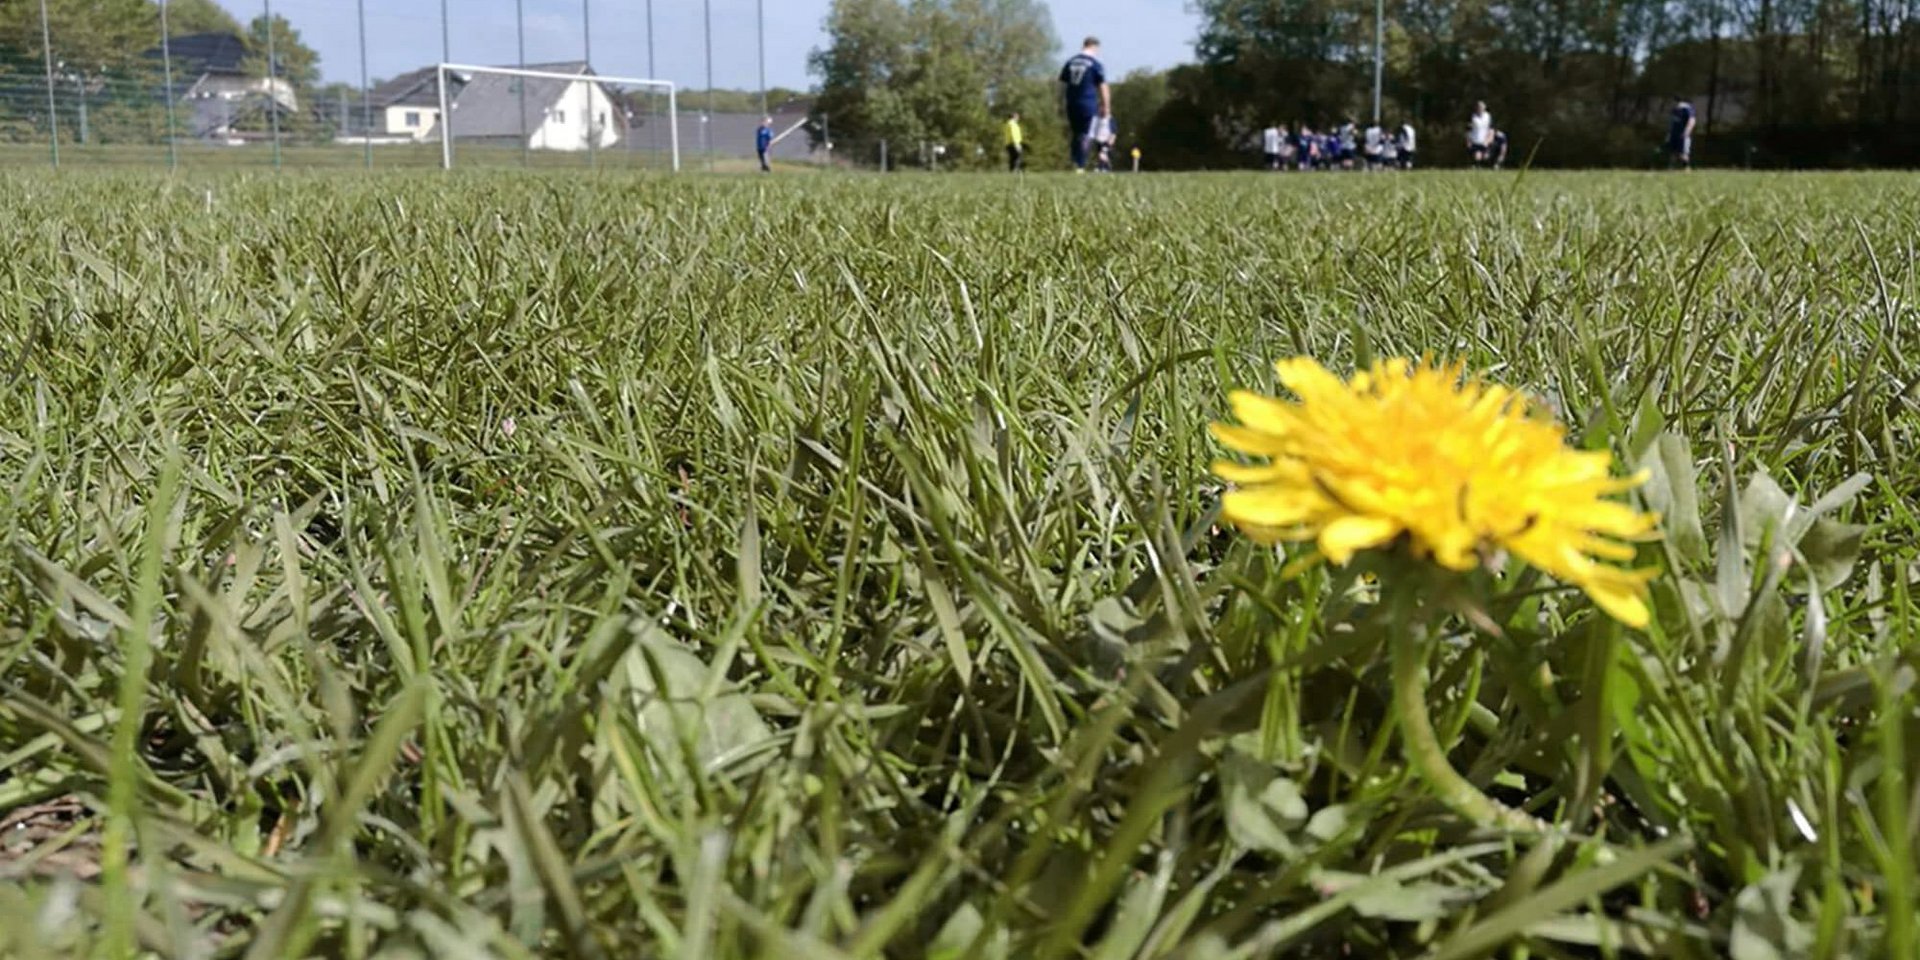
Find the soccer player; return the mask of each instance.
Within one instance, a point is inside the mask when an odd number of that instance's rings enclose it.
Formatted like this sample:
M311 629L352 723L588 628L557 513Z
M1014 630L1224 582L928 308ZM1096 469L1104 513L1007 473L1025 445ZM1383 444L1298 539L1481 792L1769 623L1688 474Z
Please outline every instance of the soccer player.
M1411 122L1407 121L1402 124L1396 136L1400 159L1400 165L1403 170L1410 170L1414 168L1417 145L1417 138L1415 130Z
M1270 125L1262 131L1262 149L1266 168L1270 171L1278 171L1281 167L1283 134L1282 130L1277 124Z
M1379 162L1382 169L1393 170L1398 169L1400 164L1400 152L1399 138L1397 133L1390 133L1382 130L1379 154Z
M1299 171L1307 171L1312 169L1318 151L1319 141L1313 130L1308 126L1302 123L1296 136L1295 145L1296 158Z
M1689 170L1691 162L1691 142L1696 120L1695 108L1683 95L1675 94L1668 135L1667 149L1672 157L1672 164L1683 170Z
M1351 118L1339 126L1338 132L1339 148L1339 164L1342 169L1352 169L1357 151L1357 143L1358 137L1356 124Z
M1363 136L1363 152L1366 168L1372 170L1379 167L1383 160L1384 137L1383 129L1377 121L1371 123L1365 128Z
M1019 114L1015 112L1009 114L1004 126L1004 138L1009 167L1009 172L1018 173L1024 169L1024 137Z
M1488 149L1491 166L1495 170L1501 169L1507 157L1509 143L1508 134L1504 130L1494 129L1492 133L1492 138Z
M1493 141L1493 119L1484 102L1476 102L1475 108L1470 120L1467 138L1467 144L1472 162L1476 166L1486 166Z
M756 152L758 157L760 168L763 173L770 173L769 153L774 137L772 117L763 117L762 124L756 129Z
M1088 161L1089 137L1094 119L1109 116L1111 109L1111 90L1099 57L1100 43L1097 37L1089 36L1084 39L1082 51L1068 60L1058 76L1064 90L1070 138L1070 152L1074 168L1084 172Z

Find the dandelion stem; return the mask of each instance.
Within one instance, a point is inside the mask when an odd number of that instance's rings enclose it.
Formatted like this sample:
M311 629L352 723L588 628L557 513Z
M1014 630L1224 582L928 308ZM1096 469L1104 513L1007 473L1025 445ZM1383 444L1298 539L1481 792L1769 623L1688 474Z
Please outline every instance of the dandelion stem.
M1548 828L1544 822L1492 799L1453 768L1437 738L1428 710L1426 672L1428 646L1426 629L1417 613L1393 625L1392 664L1395 709L1400 727L1405 756L1447 807L1481 827L1497 827L1518 833L1542 833Z

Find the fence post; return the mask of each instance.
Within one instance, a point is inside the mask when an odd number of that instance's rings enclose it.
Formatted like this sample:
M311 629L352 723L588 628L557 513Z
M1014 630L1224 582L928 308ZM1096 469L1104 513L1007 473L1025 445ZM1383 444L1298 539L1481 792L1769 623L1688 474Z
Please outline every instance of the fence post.
M589 82L586 86L585 129L586 129L589 169L597 169L597 143L599 132L596 128L595 92L601 89L597 83ZM591 23L590 6L591 0L582 0L584 58L589 76L595 73L592 62Z
M39 6L43 40L43 49L45 68L51 159L52 166L57 169L60 164L58 137L57 105L55 97L54 76L54 66L47 6L47 0L40 0Z
M647 41L647 67L648 79L661 80L656 70L655 57L655 35L653 11L653 0L646 0L645 8ZM657 155L659 150L658 137L658 115L656 94L649 88L648 106L649 112L650 152ZM673 119L677 134L678 119L676 110ZM674 160L677 173L677 147Z
M371 170L373 166L372 128L368 71L365 6L365 0L357 0L363 139L363 163L365 169Z
M271 0L263 0L264 22L266 33L267 59L266 71L267 107L270 120L274 168L279 169L282 164L277 91L275 79L278 68L277 61Z
M518 98L519 128L523 167L530 165L530 149L529 132L527 128L527 102L525 78L520 78L517 84ZM524 0L515 0L518 53L517 67L522 70L527 68L526 55L524 11Z
M704 7L705 41L706 91L705 112L702 126L708 173L714 169L714 157L711 133L711 120L714 106L712 40L712 27L711 0L705 0Z
M177 145L176 110L173 74L171 65L169 12L170 0L161 0L159 7L163 69L165 89L166 130L169 170L177 170L178 164Z

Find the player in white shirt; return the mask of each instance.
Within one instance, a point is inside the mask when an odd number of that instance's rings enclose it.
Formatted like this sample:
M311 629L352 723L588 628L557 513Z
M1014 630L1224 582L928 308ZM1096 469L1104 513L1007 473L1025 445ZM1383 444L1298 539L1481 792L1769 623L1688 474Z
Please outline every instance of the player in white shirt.
M1366 168L1370 170L1378 168L1382 162L1383 155L1384 135L1383 130L1377 122L1372 122L1365 129L1363 135L1363 152Z
M1267 170L1276 171L1280 170L1283 139L1282 130L1276 125L1270 125L1262 131L1262 151Z
M1400 165L1403 170L1413 170L1417 146L1417 139L1414 127L1410 122L1404 122L1397 132L1395 137L1400 159Z
M1488 161L1493 143L1493 119L1484 102L1476 102L1475 109L1471 117L1468 130L1467 143L1471 159L1475 166L1484 166Z

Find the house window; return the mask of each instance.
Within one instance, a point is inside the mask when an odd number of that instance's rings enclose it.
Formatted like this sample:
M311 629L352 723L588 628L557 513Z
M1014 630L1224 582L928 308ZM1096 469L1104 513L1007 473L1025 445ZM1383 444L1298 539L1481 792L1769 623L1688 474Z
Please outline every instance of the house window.
M405 125L409 128L418 128L421 124L421 114L417 111L408 111L405 115Z
M607 114L602 110L597 116L595 124L600 127L605 127L607 124Z
M563 125L567 124L566 113L565 109L556 109L554 112L554 119L557 124Z

